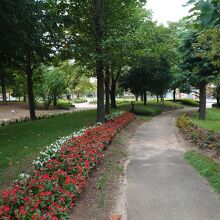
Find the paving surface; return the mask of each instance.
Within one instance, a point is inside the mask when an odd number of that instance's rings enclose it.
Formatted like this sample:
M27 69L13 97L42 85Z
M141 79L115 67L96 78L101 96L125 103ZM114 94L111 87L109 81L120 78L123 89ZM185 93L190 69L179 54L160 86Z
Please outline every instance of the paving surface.
M29 112L28 107L26 103L9 103L6 105L0 105L0 121L3 120L20 119L25 117L29 117ZM84 110L95 109L97 105L93 105L88 103L81 103L79 104L75 104L75 108L71 108L70 110L64 110L58 109L54 110L36 110L37 117L38 116L45 115L49 115L57 113L71 112Z
M175 126L175 119L180 110L173 112L168 112L156 117L150 122L146 123L137 130L135 137L131 140L129 148L129 163L127 169L127 190L126 194L127 206L127 218L130 220L220 220L220 204L218 196L192 168L184 159L184 142L178 134L177 128Z

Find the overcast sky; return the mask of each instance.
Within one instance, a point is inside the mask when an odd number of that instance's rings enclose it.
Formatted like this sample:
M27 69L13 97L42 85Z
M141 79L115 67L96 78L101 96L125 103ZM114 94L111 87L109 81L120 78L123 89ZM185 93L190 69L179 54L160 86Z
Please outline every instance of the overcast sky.
M155 21L156 20L160 23L167 24L167 21L177 21L183 17L186 16L189 10L189 8L187 7L183 7L183 5L188 1L186 0L148 0L148 2L146 6L148 9L152 9L153 13L153 17Z

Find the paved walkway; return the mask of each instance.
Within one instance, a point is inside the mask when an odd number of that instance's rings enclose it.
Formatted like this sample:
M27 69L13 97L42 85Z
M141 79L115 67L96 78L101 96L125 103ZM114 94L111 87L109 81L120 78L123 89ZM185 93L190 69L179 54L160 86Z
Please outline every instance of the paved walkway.
M0 105L0 121L2 120L21 119L19 118L29 117L29 112L28 108L27 103L9 103L6 105ZM64 110L60 109L50 110L36 110L37 117L38 116L45 115L49 115L57 113L72 112L84 110L95 109L96 107L97 106L92 104L86 103L81 103L79 104L75 104L75 108L71 108L70 110Z
M145 124L138 129L135 136L131 141L129 148L129 157L130 161L128 165L127 178L128 184L126 196L128 213L128 220L220 220L220 203L217 194L213 192L211 188L198 175L193 169L183 158L184 154L184 142L178 134L175 125L175 119L179 111L172 112L168 112L152 119L152 121Z

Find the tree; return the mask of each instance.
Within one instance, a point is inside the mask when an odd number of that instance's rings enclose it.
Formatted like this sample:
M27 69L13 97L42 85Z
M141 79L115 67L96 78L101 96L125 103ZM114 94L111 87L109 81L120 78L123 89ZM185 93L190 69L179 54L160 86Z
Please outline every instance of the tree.
M214 87L215 85L213 92L213 96L216 98L217 104L218 109L220 106L220 75L218 75L214 81Z
M42 76L41 83L39 83L36 89L36 94L43 99L45 108L48 109L53 101L53 105L56 106L58 98L59 98L64 94L65 94L67 87L65 80L64 74L61 72L59 68L42 66L39 70L38 68L38 71L42 71Z
M206 110L206 87L208 83L212 80L213 80L216 75L216 69L212 63L212 60L208 57L204 57L198 56L197 51L201 51L206 50L205 45L200 44L198 41L199 32L194 30L188 30L188 31L184 33L180 47L180 51L182 55L181 57L182 59L182 67L184 71L188 71L193 75L192 80L193 78L193 84L196 84L200 91L200 110L199 117L201 120L205 120Z
M219 28L220 22L220 14L219 1L217 0L189 0L187 4L190 5L192 5L192 9L189 11L194 13L189 17L196 21L199 26L201 27L218 26Z
M191 90L190 78L191 80L191 74L190 74L187 72L182 72L182 71L179 66L175 65L171 68L172 78L170 88L172 91L173 89L173 101L176 101L176 91L178 88L180 92L189 94Z
M36 118L35 109L35 99L33 87L33 73L34 69L42 63L49 59L52 55L52 40L55 35L55 27L58 27L55 20L51 16L49 13L47 1L39 0L29 0L7 1L4 0L4 4L1 5L3 10L3 22L3 27L5 27L6 32L3 38L3 43L7 43L7 48L1 45L0 53L4 55L5 59L1 62L6 63L6 66L10 65L14 67L20 68L26 75L27 87L27 92L29 105L30 115L31 120L34 120ZM5 8L6 12L4 10Z
M159 97L163 100L164 95L165 93L169 88L171 80L171 74L169 61L164 57L162 55L157 57L157 59L154 58L156 57L147 57L144 59L142 59L138 65L134 67L129 70L127 75L126 75L122 78L121 85L127 90L129 89L136 96L140 95L140 94L144 96L144 105L146 105L146 91L150 92L158 97Z
M93 83L91 83L89 78L85 76L84 76L79 79L78 84L74 90L78 95L78 99L79 97L80 93L81 95L85 95L94 91L96 88Z
M125 24L133 15L133 11L142 6L145 1L131 0L96 0L90 1L86 0L80 1L68 1L66 0L58 2L54 0L54 4L56 7L59 14L66 15L70 21L65 27L64 31L68 40L68 48L73 51L74 59L81 62L86 67L94 70L97 81L97 92L98 96L97 107L97 121L104 122L105 118L104 116L105 112L104 99L104 81L105 65L109 65L108 46L108 42L114 38L114 36L126 33L122 28L124 24L128 30L132 28L132 25L129 26Z

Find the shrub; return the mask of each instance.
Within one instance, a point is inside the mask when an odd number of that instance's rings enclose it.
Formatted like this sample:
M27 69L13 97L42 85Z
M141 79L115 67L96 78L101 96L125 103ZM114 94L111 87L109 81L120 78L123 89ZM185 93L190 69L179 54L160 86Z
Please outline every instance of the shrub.
M216 137L214 131L210 130L207 130L199 128L193 123L190 116L186 114L183 114L177 118L177 127L181 129L186 135L188 137L196 144L201 148L213 148L213 145L214 147L216 141Z
M117 104L127 104L131 102L127 100L121 100L123 99L119 100L116 100Z
M94 101L90 101L89 104L97 104L97 100L92 100Z
M73 102L63 100L59 100L56 107L60 109L68 110L72 107L73 107L75 106L71 103Z
M149 116L155 116L159 114L161 114L162 111L161 108L157 107L150 107L152 108L148 107L144 106L144 107L139 106L135 106L135 108L134 113L138 115Z
M181 99L181 103L184 105L196 107L199 107L199 102L195 100L189 99Z
M73 99L74 103L86 103L87 101L87 99L74 99L74 101Z
M219 106L217 103L212 104L212 107L219 108L220 108L220 104Z

